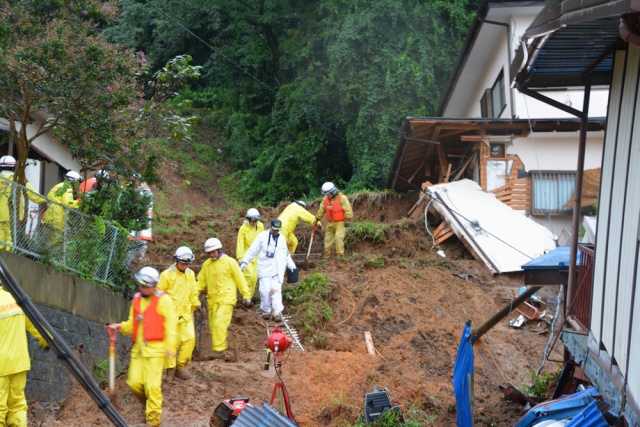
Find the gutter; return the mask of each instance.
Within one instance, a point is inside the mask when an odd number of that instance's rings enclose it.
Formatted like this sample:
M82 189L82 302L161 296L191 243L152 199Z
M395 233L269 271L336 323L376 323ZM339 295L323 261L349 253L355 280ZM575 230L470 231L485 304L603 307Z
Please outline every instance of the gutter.
M620 35L624 41L634 45L640 47L640 33L637 28L640 24L640 13L625 13L621 15L619 29Z

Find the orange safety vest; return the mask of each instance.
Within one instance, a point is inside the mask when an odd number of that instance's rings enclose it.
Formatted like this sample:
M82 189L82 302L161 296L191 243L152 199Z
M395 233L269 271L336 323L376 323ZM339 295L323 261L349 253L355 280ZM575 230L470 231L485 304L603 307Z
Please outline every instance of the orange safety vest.
M137 293L134 297L133 304L133 328L132 339L134 343L136 342L138 327L138 318L141 317L144 328L144 338L145 342L154 341L162 341L164 338L164 317L158 313L157 308L159 300L165 292L157 291L152 298L144 313L140 317L140 304L141 294Z
M328 222L332 222L345 221L345 212L340 203L340 196L344 193L339 193L339 195L335 198L333 202L330 201L329 196L325 196L325 211Z

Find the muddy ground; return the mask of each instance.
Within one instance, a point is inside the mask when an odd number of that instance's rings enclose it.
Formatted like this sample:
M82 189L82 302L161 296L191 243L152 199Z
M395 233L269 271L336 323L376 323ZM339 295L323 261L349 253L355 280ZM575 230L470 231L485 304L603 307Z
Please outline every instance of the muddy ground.
M352 198L356 221L368 220L387 226L384 244L357 241L343 261L316 262L301 271L301 280L314 273L323 273L335 284L331 302L335 310L332 320L319 333L327 333L321 348L315 348L308 336L303 339L304 351L290 352L282 370L296 420L301 426L312 427L336 426L354 422L362 412L364 397L374 386L386 388L393 399L402 403L406 411L420 414L425 425L450 427L456 425L456 407L452 384L453 366L464 323L469 319L476 328L491 317L524 284L520 274L492 276L483 264L475 261L455 237L440 246L447 258L437 256L423 222L404 218L416 198L363 194ZM193 362L194 379L164 384L163 426L207 426L213 410L222 399L245 396L258 406L270 398L276 379L273 369L263 370L267 327L256 311L236 308L229 337L230 348L238 348L239 361ZM194 265L196 272L204 258L200 248L207 237L220 237L226 253L234 255L236 232L247 209L230 209L222 199L202 192L185 182L176 174L167 175L163 191L157 190L155 243L150 247L144 262L162 269L171 264L171 255L177 247L186 244L197 249L199 257ZM523 373L536 370L543 360L542 352L549 338L538 324L518 331L508 326L505 319L475 344L475 410L477 426L513 426L524 412L520 405L504 400L498 386L508 382L518 386L528 382ZM77 426L106 426L111 424L81 388L77 388L44 425ZM122 415L128 424L144 423L143 409L132 396L125 383L126 372L117 378L117 396ZM307 253L311 227L300 223L298 254ZM201 351L204 355L211 350L206 320L203 325ZM370 331L377 354L368 356L364 338L364 331ZM276 208L259 208L266 223L284 207L285 203ZM555 372L560 368L555 362L546 362L544 372ZM321 239L316 239L312 248L314 255L321 252ZM553 302L555 289L540 295ZM553 358L560 359L561 348L556 344ZM316 199L308 209L315 214L319 203ZM301 331L304 327L293 319L292 323Z

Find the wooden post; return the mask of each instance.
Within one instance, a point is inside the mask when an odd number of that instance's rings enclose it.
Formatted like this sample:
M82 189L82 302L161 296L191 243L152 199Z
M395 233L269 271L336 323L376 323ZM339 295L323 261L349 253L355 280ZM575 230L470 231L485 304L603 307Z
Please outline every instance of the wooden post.
M375 357L375 349L373 344L371 332L369 331L365 331L367 332L364 332L365 341L367 349L369 355Z

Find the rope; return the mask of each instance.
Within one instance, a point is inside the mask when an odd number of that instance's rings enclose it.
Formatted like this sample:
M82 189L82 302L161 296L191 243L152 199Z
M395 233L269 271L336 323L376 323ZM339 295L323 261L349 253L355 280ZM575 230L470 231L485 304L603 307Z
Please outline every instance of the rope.
M338 326L344 323L350 319L355 310L355 306L356 306L354 297L353 296L349 290L345 288L340 284L339 283L340 288L347 292L349 295L351 299L352 303L352 309L350 314L343 320L336 324L336 326Z

